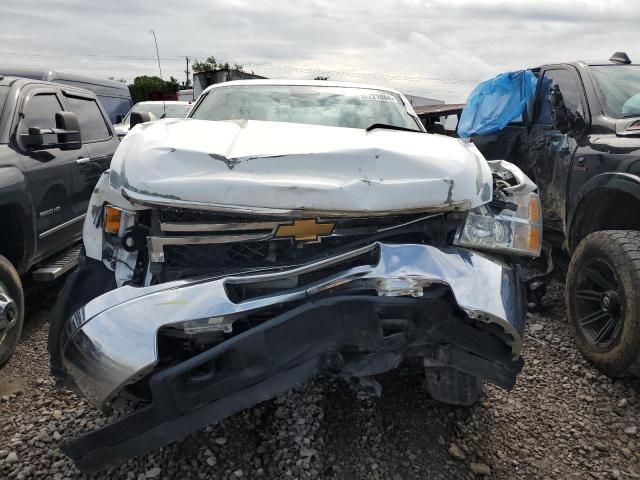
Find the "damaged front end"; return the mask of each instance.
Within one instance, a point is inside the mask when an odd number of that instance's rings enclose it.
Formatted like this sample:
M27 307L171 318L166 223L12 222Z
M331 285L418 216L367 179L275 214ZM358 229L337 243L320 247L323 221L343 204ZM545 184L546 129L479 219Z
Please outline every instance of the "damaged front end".
M51 326L52 369L99 407L106 409L133 397L139 407L116 422L75 439L63 448L83 471L96 471L166 444L250 406L269 399L322 372L364 378L393 369L405 358L421 357L427 370L445 368L510 390L523 364L521 352L525 318L525 293L513 255L538 256L541 242L540 208L534 185L517 167L502 161L489 164L493 179L493 194L489 201L464 212L457 203L415 211L341 215L329 212L221 211L162 199L159 203L137 197L117 198L106 174L96 188L84 233L87 258L69 280L59 300L59 317ZM86 299L78 299L78 291L87 278L109 280ZM438 398L455 403L469 403L456 398Z
M524 293L515 269L476 253L456 248L376 243L340 256L286 272L208 280L181 281L143 288L123 287L99 297L74 314L63 336L65 369L83 393L101 406L125 391L147 401L144 407L115 423L75 440L64 449L82 470L94 471L163 445L261 401L267 400L323 371L356 377L374 375L396 367L405 357L422 357L427 365L449 366L510 390L522 366L521 337L524 327ZM198 342L200 349L187 346Z

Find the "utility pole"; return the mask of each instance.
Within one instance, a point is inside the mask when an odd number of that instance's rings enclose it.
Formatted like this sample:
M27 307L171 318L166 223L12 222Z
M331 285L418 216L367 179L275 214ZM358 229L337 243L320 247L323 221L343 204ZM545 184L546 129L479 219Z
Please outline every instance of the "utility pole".
M186 63L186 68L185 72L186 76L186 80L185 87L190 87L190 79L189 64L190 60L188 56L185 57Z

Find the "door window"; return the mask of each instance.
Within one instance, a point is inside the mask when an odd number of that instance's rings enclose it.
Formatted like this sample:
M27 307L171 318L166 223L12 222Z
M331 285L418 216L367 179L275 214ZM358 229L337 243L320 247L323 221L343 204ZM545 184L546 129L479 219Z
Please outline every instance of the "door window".
M52 128L56 128L55 117L56 113L64 110L55 93L42 93L31 97L27 102L23 109L24 118L21 123L21 132L26 133L30 127L36 127L45 129Z
M81 138L83 142L90 142L108 139L111 135L110 131L96 101L92 99L68 96L67 98L70 104L72 110L77 116L81 129Z
M565 106L569 112L578 113L584 117L584 112L582 100L582 89L578 81L576 74L565 69L547 70L540 82L540 87L537 94L536 117L534 124L554 125L552 113L552 94L555 92L561 94Z

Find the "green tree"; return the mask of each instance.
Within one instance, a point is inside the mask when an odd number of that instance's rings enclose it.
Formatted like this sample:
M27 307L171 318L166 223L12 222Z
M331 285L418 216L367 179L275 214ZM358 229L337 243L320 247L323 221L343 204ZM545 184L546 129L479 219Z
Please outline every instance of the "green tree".
M206 72L208 71L223 70L230 71L232 70L237 71L244 72L244 68L242 64L234 63L232 67L228 62L220 62L213 56L209 56L203 61L195 60L192 65L192 69L194 73Z
M164 81L157 76L139 76L134 79L134 83L129 85L129 89L134 103L147 100L149 99L152 92L159 92L170 93L177 92L180 87L178 80L171 76L169 81Z
M177 92L180 88L180 84L178 80L172 76L171 75L169 81L165 81L165 87L164 91L171 92Z
M202 61L196 60L193 62L192 69L194 73L204 72L208 71L212 71L218 69L218 65L217 61L214 56L209 56L206 60Z

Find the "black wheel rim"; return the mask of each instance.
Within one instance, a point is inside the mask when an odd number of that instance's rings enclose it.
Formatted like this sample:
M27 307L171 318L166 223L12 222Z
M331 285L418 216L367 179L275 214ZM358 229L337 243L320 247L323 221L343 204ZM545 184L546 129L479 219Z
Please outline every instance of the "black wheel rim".
M622 329L624 318L623 311L624 293L618 277L612 266L604 258L593 258L585 261L576 278L576 286L573 292L577 327L588 342L599 349L609 349L618 342Z

